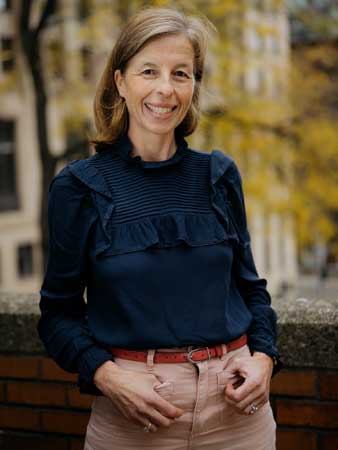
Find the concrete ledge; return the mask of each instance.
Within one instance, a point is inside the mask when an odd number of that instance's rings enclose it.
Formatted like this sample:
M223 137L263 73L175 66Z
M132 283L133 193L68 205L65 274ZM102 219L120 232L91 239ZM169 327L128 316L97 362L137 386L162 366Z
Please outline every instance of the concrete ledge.
M338 299L330 301L287 298L273 300L273 305L279 318L278 327L279 336L278 345L283 361L288 367L311 367L331 369L338 369ZM37 334L36 327L39 316L39 310L38 306L39 298L35 295L8 293L0 292L0 352L15 354L38 354L45 353L44 348Z
M40 312L38 306L39 298L33 294L21 294L0 292L0 352L17 354L24 353L45 353L44 347L38 335L36 327Z
M338 369L338 298L329 301L319 300L310 300L303 298L286 298L272 301L278 316L278 346L283 360L287 366L294 367L309 367Z

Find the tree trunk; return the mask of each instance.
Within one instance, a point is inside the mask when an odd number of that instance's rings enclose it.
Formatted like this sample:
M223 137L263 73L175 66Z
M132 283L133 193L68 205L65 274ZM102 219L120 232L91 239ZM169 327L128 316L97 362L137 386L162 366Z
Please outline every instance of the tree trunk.
M32 79L34 90L34 105L37 128L37 139L41 164L42 180L42 190L39 221L41 232L41 242L43 271L46 267L48 248L47 206L48 200L48 187L50 182L54 175L57 161L50 153L47 128L47 99L46 88L43 77L42 64L40 53L41 32L46 25L47 20L55 10L56 0L47 0L42 11L38 25L34 29L30 28L30 18L33 0L22 0L18 16L19 18L19 37L21 45Z

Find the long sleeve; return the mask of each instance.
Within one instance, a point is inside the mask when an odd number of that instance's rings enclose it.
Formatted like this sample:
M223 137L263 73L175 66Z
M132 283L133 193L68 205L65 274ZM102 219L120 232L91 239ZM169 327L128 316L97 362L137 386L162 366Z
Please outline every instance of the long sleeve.
M271 298L269 293L266 288L267 282L265 278L260 278L257 272L254 261L250 244L243 248L239 249L234 260L234 271L237 287L253 317L252 323L248 332L249 342L249 346L252 351L258 351L266 353L272 356L278 357L278 353L276 347L277 329L276 325L277 319L276 314L271 305Z
M233 163L231 167L228 175L230 183L228 184L229 212L230 217L236 227L239 237L239 244L236 248L233 264L233 271L237 288L245 302L247 307L251 313L253 318L251 325L248 331L248 344L251 352L257 351L265 353L272 357L276 363L273 374L274 374L282 367L282 363L279 358L279 353L276 347L277 335L277 317L275 312L271 305L271 297L267 289L267 280L259 276L255 264L250 243L251 239L247 224L247 220L241 175L235 163Z
M69 372L78 373L78 385L81 392L96 395L103 395L92 382L95 370L106 361L113 359L111 354L102 347L94 340L88 327L86 315L86 304L83 297L86 283L88 240L89 233L97 218L96 210L92 206L91 199L87 187L73 177L66 168L55 177L50 185L48 207L49 250L47 268L40 292L40 304L41 316L38 323L38 331L48 353L60 367Z

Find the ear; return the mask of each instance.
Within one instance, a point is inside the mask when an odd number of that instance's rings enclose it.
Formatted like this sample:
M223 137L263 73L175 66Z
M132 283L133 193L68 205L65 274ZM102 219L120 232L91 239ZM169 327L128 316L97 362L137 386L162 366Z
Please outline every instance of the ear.
M118 68L114 73L114 80L119 93L122 98L124 98L124 87L125 89L124 83L124 79L120 70Z

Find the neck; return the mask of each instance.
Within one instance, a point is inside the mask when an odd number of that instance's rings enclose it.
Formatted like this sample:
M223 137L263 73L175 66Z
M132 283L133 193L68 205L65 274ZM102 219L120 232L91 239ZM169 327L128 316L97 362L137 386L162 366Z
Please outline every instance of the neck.
M133 145L133 148L131 156L139 156L145 161L164 161L171 158L174 154L176 150L176 145L174 132L167 135L159 135L155 134L145 135L140 135L135 133L131 130L128 131L128 136L131 141Z

